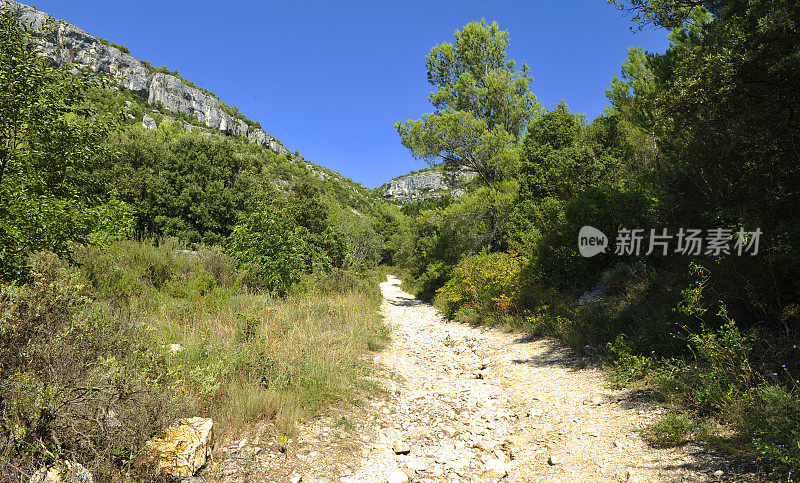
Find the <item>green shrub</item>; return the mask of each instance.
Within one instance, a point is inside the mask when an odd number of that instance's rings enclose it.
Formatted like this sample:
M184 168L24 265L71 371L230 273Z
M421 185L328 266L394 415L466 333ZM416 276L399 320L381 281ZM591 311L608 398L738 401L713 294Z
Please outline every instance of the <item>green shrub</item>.
M175 259L173 248L163 244L161 246L129 240L123 240L105 247L89 246L76 246L74 253L75 261L83 270L88 280L101 296L117 300L126 300L135 295L140 295L150 290L159 289L172 278L179 260Z
M718 315L726 321L718 330L711 330L704 327L701 333L689 334L689 342L696 352L700 363L699 380L694 392L694 402L701 411L717 411L730 407L740 399L750 385L752 373L748 358L755 336L743 334L736 326L735 322L729 317L723 304Z
M240 267L246 274L245 282L255 288L263 288L284 295L292 285L300 281L302 275L307 269L306 258L307 252L301 236L291 218L282 213L265 209L249 215L236 226L229 240L229 250L240 263Z
M744 413L740 429L744 435L751 438L753 446L760 456L768 466L769 471L780 471L788 474L790 482L793 476L800 475L800 402L796 395L779 386L770 385L756 389L751 395Z
M413 293L418 297L423 300L429 301L434 299L438 290L449 280L454 269L454 266L442 261L435 260L422 267L422 271L418 272L410 270L404 271L408 275L406 285L409 292Z
M360 292L369 293L376 290L376 286L379 281L368 273L362 273L351 270L347 270L338 268L334 268L329 272L322 272L313 274L305 285L306 289L318 292L324 294L330 294L352 292L356 291Z
M214 276L206 271L201 267L196 267L196 269L192 270L185 274L178 273L176 277L171 280L164 285L164 291L175 297L184 298L192 296L204 296L212 292L217 286Z
M685 417L671 412L663 416L660 420L649 427L645 434L647 440L653 445L657 447L671 447L679 445L687 439L692 428L692 421Z
M179 246L174 240L164 240L157 247L154 243L123 240L103 246L75 246L74 258L99 296L108 298L118 305L125 305L133 297L161 290L173 296L183 298L209 295L219 287L232 290L236 287L241 276L236 269L234 259L226 254L220 247L202 247L198 252L187 252L175 249Z
M383 241L374 228L374 220L346 208L344 209L335 209L329 218L333 228L344 240L347 249L345 262L348 267L355 269L361 269L375 266L379 260Z
M128 47L120 44L118 44L111 42L111 44L112 46L117 48L118 49L122 52L128 54L130 53L130 51Z
M118 44L111 42L104 38L97 37L97 40L102 44L108 46L112 46L118 49L124 53L130 53L129 49L126 46Z
M654 386L663 399L676 402L704 414L723 415L734 409L744 398L752 384L752 370L748 360L755 336L743 334L728 316L723 305L718 314L725 323L716 330L704 326L700 332L689 332L686 338L696 357L695 364L671 358L657 358L651 355L644 355L623 335L618 336L614 342L607 345L607 354L610 367L609 373L613 381L625 385L639 381Z
M620 260L611 250L590 258L583 257L578 253L576 241L580 228L585 225L591 225L607 235L611 244L619 228L634 227L647 230L655 225L656 216L655 212L656 202L654 195L639 186L633 184L625 187L603 186L589 189L573 199L558 202L548 199L544 201L540 220L535 220L542 235L533 246L535 256L531 257L533 268L541 280L560 289L580 292L592 288L600 281L603 271Z
M157 73L161 73L174 76L176 77L180 77L177 70L172 70L166 67L167 66L162 66L160 67L156 67L152 69L153 71Z
M492 313L502 315L509 315L516 311L521 287L521 275L525 260L521 257L505 253L494 253L474 255L463 259L455 268L452 278L437 292L436 303L447 317L453 318L461 311L474 311L478 313Z
M236 259L245 275L244 282L253 287L284 295L306 275L318 272L327 272L336 267L341 267L344 262L346 249L344 241L340 235L333 231L328 218L328 210L317 187L306 184L295 185L292 195L284 195L271 188L267 188L257 198L252 212L241 215L228 240L229 253Z
M650 375L656 365L656 361L651 358L636 354L631 346L626 340L625 335L619 335L612 343L607 343L607 354L609 358L610 366L610 374L612 381L620 384L625 385L644 378Z
M210 247L202 247L199 252L200 263L204 271L211 275L218 286L230 288L235 286L239 278L239 274L236 269L236 260L230 256L220 247L216 246Z
M163 356L152 350L147 332L113 316L104 303L91 300L84 280L74 270L65 267L57 256L49 253L39 253L30 258L31 281L23 286L5 286L0 289L0 370L4 376L0 388L0 436L4 442L0 455L5 460L31 473L55 458L77 460L94 472L95 480L109 481L127 465L144 440L171 420L179 409L170 389Z
M542 305L531 310L525 317L526 325L524 329L533 335L538 336L544 336L542 335L552 336L556 334L558 329L558 318L550 311L550 307L546 305Z
M113 191L108 201L95 209L96 217L96 225L90 237L94 242L100 245L105 245L114 241L129 239L133 236L135 229L135 211L131 205L119 199L116 192Z

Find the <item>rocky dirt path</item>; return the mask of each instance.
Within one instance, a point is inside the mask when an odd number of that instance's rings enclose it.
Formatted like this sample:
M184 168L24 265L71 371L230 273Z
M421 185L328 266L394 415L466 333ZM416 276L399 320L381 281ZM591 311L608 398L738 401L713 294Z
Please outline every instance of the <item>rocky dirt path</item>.
M716 480L725 475L725 464L692 445L666 450L654 449L645 444L638 431L662 411L637 398L637 393L609 390L599 370L583 368L584 362L552 340L524 339L517 335L446 322L435 309L401 290L399 280L391 277L380 286L384 296L383 315L393 329L393 343L378 359L399 377L398 392L389 402L389 414L375 428L380 438L370 444L371 450L349 481L360 482L405 481L404 475L413 481L544 481L681 481ZM395 449L410 450L408 455L397 455Z
M368 400L361 408L335 413L307 423L299 431L300 437L282 447L274 440L260 442L257 451L246 438L215 451L215 471L205 473L212 479L248 481L336 482L475 481L543 482L624 481L717 481L728 477L726 463L693 444L662 450L647 446L638 432L661 414L661 410L639 392L610 390L599 370L585 367L587 362L552 340L523 338L519 335L444 321L437 310L401 290L399 279L390 276L381 286L384 297L381 311L393 330L392 344L375 359L386 370L376 382L387 389L385 396Z

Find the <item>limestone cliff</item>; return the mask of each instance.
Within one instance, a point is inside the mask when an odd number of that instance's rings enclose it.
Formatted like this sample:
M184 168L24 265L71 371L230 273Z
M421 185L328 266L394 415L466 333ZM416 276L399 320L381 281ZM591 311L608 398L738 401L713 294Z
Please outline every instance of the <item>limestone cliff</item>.
M382 197L389 200L404 202L423 200L449 194L458 198L463 192L464 187L476 174L470 171L446 172L439 168L430 168L392 179L379 188Z
M287 154L288 150L275 139L261 129L249 125L244 120L234 117L223 110L222 102L211 94L188 84L179 77L155 71L131 55L108 43L63 20L58 20L35 8L9 0L0 0L0 5L20 9L21 22L37 39L38 48L58 65L73 65L77 68L99 74L107 74L121 86L146 99L151 106L160 101L166 110L174 114L184 113L197 119L208 127L224 134L243 137L263 147L280 154ZM52 35L44 34L52 29Z

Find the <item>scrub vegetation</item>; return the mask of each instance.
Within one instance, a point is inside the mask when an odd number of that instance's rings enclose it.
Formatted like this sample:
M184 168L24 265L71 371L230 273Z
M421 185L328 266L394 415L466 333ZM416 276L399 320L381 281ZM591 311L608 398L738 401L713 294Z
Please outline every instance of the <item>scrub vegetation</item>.
M463 196L407 204L393 260L403 271L406 288L436 303L448 317L462 322L511 328L557 338L605 363L610 378L621 385L650 388L673 411L647 433L656 446L676 445L696 437L749 460L762 470L795 478L800 470L800 402L797 388L800 335L798 322L800 225L798 88L800 8L792 1L614 2L633 21L632 28L668 28L671 45L663 55L633 47L606 91L611 107L591 122L562 102L549 109L536 101L528 67L506 57L510 34L489 21L471 23L455 32L455 40L432 48L426 60L433 111L419 119L396 124L402 142L416 156L444 169L471 169L477 174ZM703 249L695 256L678 252L680 229L720 230L729 253ZM588 224L609 236L609 249L589 259L579 255L578 231ZM643 237L639 254L616 253L614 240L623 229L640 229ZM665 230L673 237L666 256L658 244L648 256L650 235ZM758 254L753 254L755 231L761 230Z
M667 28L672 46L662 55L634 47L607 89L610 107L591 122L562 102L550 108L537 102L530 68L507 57L510 34L491 21L473 22L456 31L454 40L433 47L426 59L432 113L395 125L403 145L437 169L477 173L460 197L442 196L395 207L349 179L303 160L299 153L280 155L240 139L206 133L194 120L170 114L104 79L58 67L39 55L13 10L0 9L0 479L11 479L58 460L73 459L87 465L99 481L125 481L143 442L179 416L212 416L223 431L267 420L287 436L297 421L333 404L357 404L370 387L368 354L386 344L388 332L378 316L377 280L387 264L400 273L408 290L434 303L451 319L555 337L601 362L616 385L649 389L670 411L644 435L661 448L697 438L753 463L756 468L791 480L800 473L800 324L800 209L800 83L800 7L790 0L615 2L636 28ZM730 241L731 253L703 250L694 255L656 250L646 256L651 232L676 234L682 229L722 230L720 239ZM641 229L644 236L639 256L607 250L588 259L578 253L577 234L589 224L613 240L622 229ZM745 230L749 253L737 253L738 230ZM156 121L156 130L140 127L145 113ZM761 234L758 254L751 243L757 228Z

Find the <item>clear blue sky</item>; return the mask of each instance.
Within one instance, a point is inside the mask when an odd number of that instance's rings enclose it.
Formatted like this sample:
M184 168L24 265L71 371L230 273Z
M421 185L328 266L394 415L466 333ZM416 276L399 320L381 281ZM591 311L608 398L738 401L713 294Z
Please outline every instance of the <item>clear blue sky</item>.
M431 89L425 78L425 55L434 44L453 40L454 31L472 20L495 20L510 33L510 56L518 61L527 60L534 78L533 90L548 109L563 98L573 110L594 118L607 104L604 91L624 60L627 46L642 45L648 50L662 52L668 47L665 30L630 32L630 21L603 0L402 0L277 1L139 0L132 2L89 0L36 0L35 7L75 24L94 35L128 46L134 56L175 70L201 87L208 88L252 119L260 121L266 131L309 160L339 172L373 189L391 178L426 166L423 161L414 160L400 142L393 125L398 120L416 119L432 109L426 98Z

